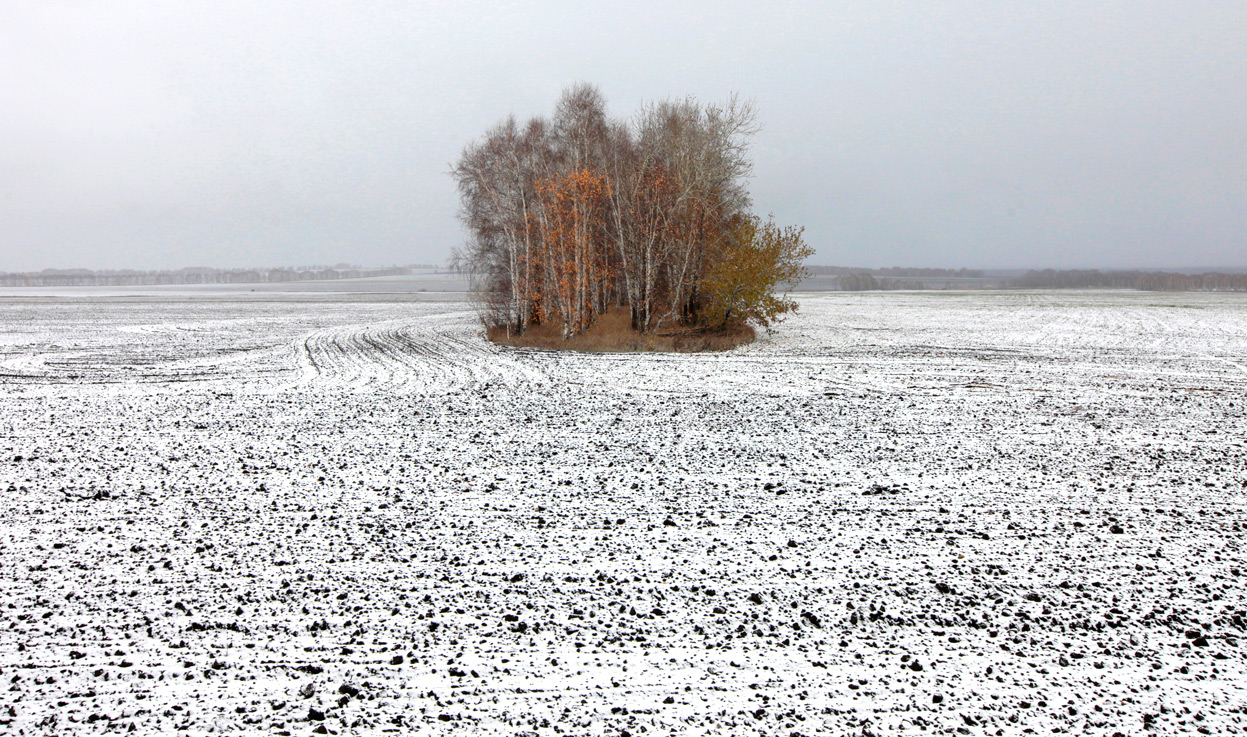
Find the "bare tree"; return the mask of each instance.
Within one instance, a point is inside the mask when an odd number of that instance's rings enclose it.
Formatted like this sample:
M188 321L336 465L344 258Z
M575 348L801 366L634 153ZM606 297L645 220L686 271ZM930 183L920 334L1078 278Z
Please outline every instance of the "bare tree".
M452 171L460 192L461 207L460 216L469 230L469 242L455 255L456 263L466 266L473 279L474 290L492 295L485 305L489 321L520 333L531 322L535 278L533 222L537 180L548 171L553 157L548 125L537 117L521 129L512 116L488 131L482 140L466 147Z
M705 249L726 234L725 223L733 216L743 213L751 204L745 182L753 170L748 155L749 139L758 131L756 107L733 96L726 104L703 106L690 97L653 103L644 107L636 120L639 145L663 163L674 187L669 207L663 258L667 292L666 311L657 321L695 319L697 281L703 269Z

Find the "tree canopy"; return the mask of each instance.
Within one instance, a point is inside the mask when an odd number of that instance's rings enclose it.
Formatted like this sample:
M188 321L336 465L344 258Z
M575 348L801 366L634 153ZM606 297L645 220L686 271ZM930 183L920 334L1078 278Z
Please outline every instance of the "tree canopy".
M719 328L744 320L766 325L797 308L794 302L773 292L806 276L802 261L812 253L798 228L783 228L750 214L748 143L757 128L755 107L734 97L721 104L703 104L690 97L647 104L628 122L608 118L603 94L593 85L578 84L563 92L550 119L535 118L522 125L509 116L466 147L451 172L458 186L467 241L455 260L471 274L486 323L520 335L533 324L557 324L564 339L583 333L612 306L627 307L635 330L650 334L674 324Z

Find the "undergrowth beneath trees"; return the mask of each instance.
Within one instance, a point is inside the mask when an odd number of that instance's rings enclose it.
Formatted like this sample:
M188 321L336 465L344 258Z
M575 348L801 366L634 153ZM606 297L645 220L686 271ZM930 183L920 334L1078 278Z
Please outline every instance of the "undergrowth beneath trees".
M533 325L521 335L501 326L494 326L486 328L486 336L492 343L514 347L591 352L678 352L683 353L724 351L755 341L756 333L752 327L742 322L734 322L726 328L718 329L678 325L663 331L647 334L633 328L628 308L616 307L601 316L583 333L564 339L558 327L553 325Z

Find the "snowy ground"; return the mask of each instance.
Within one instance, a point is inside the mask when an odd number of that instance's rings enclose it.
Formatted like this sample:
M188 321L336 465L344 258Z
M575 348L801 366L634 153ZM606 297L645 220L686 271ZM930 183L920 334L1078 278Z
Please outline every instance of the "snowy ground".
M800 315L748 348L721 355L580 355L495 349L480 340L470 308L453 295L284 294L80 296L0 298L0 684L0 734L216 731L286 734L442 731L509 734L1035 734L1241 733L1247 729L1246 555L1247 297L1058 292L805 295Z

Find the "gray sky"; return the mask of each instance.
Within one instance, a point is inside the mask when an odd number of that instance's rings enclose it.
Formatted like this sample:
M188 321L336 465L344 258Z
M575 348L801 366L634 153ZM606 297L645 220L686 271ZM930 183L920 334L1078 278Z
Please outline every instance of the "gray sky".
M448 167L465 143L505 115L548 114L562 88L580 79L600 85L615 115L629 116L642 101L688 94L709 102L735 92L757 101L764 129L755 141L755 209L801 226L822 264L999 267L1247 266L1247 4L1239 0L1103 0L771 3L741 2L370 2L7 0L0 5L0 270L278 265L347 262L375 265L443 261L462 239Z

